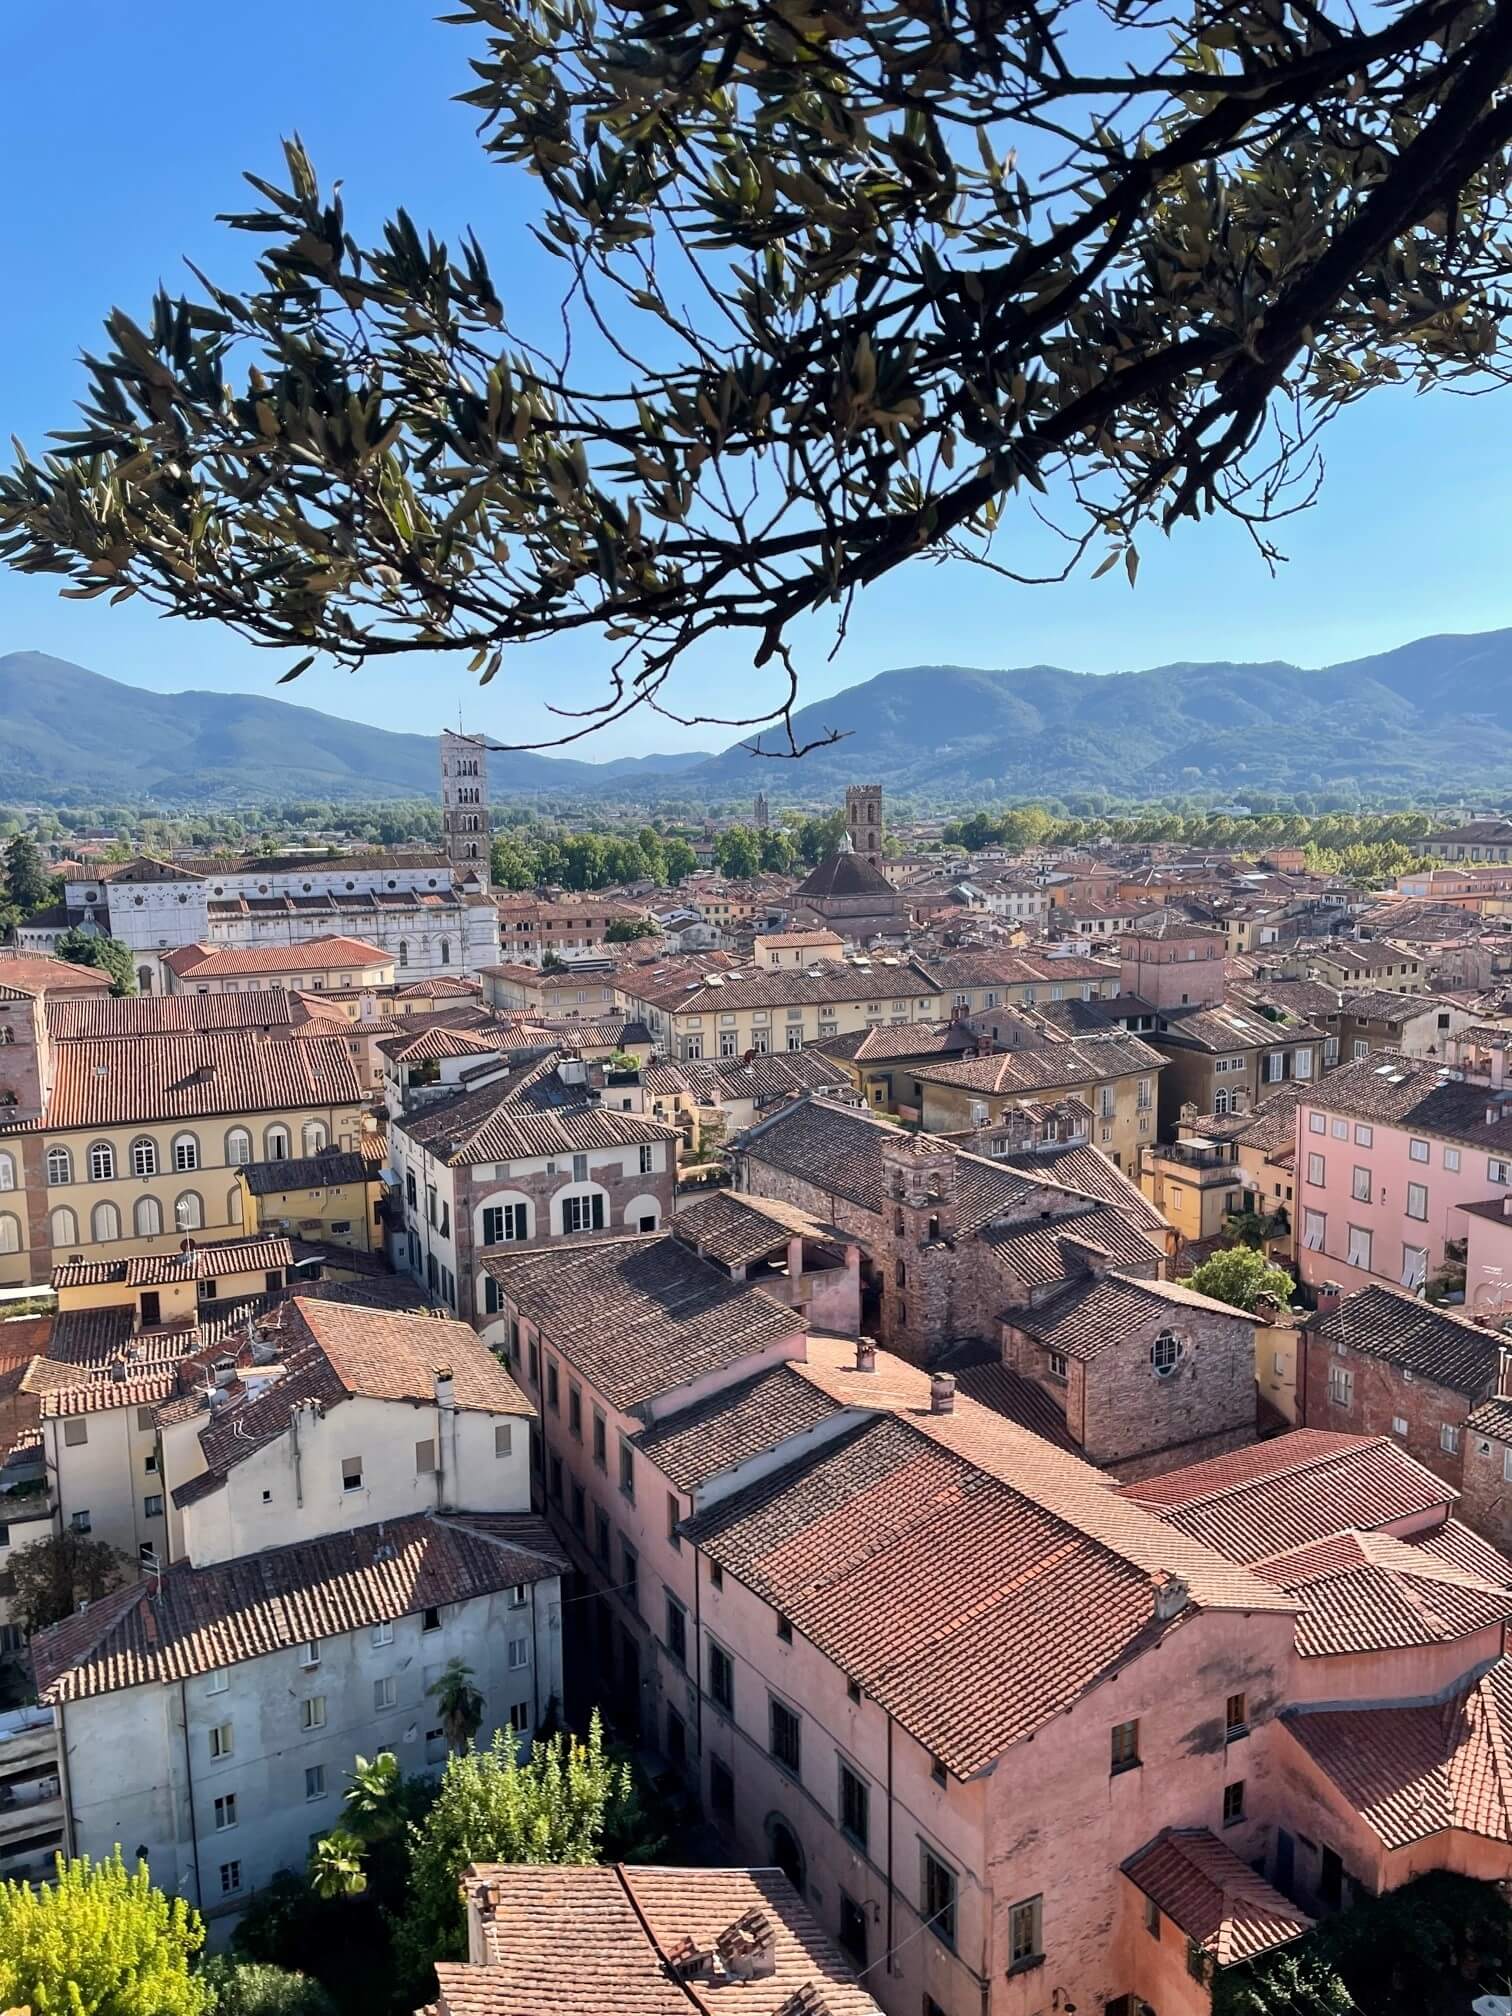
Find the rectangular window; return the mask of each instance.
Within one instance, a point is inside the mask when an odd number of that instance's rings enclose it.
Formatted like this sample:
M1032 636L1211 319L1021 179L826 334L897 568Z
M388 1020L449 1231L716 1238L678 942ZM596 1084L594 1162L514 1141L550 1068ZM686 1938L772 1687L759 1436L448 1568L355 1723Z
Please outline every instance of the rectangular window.
M628 1442L622 1436L619 1446L619 1485L622 1492L632 1504L635 1500L634 1465L633 1450Z
M778 1764L795 1776L801 1775L801 1720L798 1714L775 1698L770 1699L770 1752Z
M227 1722L211 1728L208 1734L209 1754L212 1760L220 1760L230 1757L234 1752L234 1729L231 1723Z
M494 1434L495 1458L509 1458L512 1453L512 1424L496 1424Z
M842 1760L839 1766L840 1792L840 1828L852 1842L865 1853L869 1840L869 1786Z
M610 1539L611 1531L609 1519L602 1507L595 1506L595 1554L600 1563L607 1567L610 1559Z
M164 1510L164 1497L160 1494L145 1494L143 1502L143 1508L144 1516L148 1518L162 1517Z
M1443 1452L1449 1454L1457 1454L1460 1446L1460 1430L1458 1426L1446 1423L1440 1427L1440 1447Z
M1489 1158L1487 1168L1487 1180L1501 1186L1512 1184L1512 1162L1499 1158Z
M568 1393L568 1424L569 1432L575 1439L582 1441L582 1397L581 1390L574 1381L569 1380Z
M1239 1823L1245 1818L1245 1781L1240 1780L1225 1785L1223 1796L1223 1825L1230 1826Z
M370 1632L370 1645L375 1648L390 1645L394 1642L394 1627L392 1621L383 1621L373 1626Z
M1409 1143L1409 1156L1412 1161L1420 1163L1427 1163L1430 1158L1430 1144L1426 1139L1410 1138Z
M1350 1265L1366 1271L1370 1271L1372 1250L1372 1232L1367 1228L1349 1226L1347 1258Z
M78 1446L86 1444L88 1440L88 1424L84 1419L71 1418L64 1421L64 1442L66 1446Z
M1154 1900L1147 1897L1144 1900L1144 1920L1145 1928L1152 1937L1159 1940L1161 1936L1161 1912Z
M1247 1700L1245 1693L1237 1693L1226 1698L1225 1721L1226 1734L1230 1737L1246 1732L1248 1727Z
M389 1710L395 1707L397 1702L397 1681L394 1675L378 1677L373 1684L373 1703L375 1711Z
M572 1159L572 1180L576 1183L582 1183L588 1181L588 1160L586 1154L573 1154Z
M1352 1056L1354 1061L1361 1061L1370 1054L1369 1042L1365 1039L1356 1039L1352 1043Z
M1504 1448L1503 1457L1503 1481L1512 1482L1512 1447Z
M546 1363L546 1397L548 1408L552 1411L560 1413L560 1395L559 1372L557 1362L548 1356Z
M1352 1196L1354 1200L1369 1203L1372 1196L1372 1178L1370 1168L1356 1164L1352 1174Z
M422 1612L422 1633L429 1633L441 1630L441 1613L438 1606L429 1606Z
M227 1831L237 1826L237 1799L235 1794L228 1794L215 1798L214 1803L214 1827L216 1831Z
M529 1668L531 1662L530 1639L524 1635L509 1640L507 1651L507 1670L523 1670Z
M1392 1433L1404 1438L1409 1434L1409 1423L1406 1417L1394 1416L1392 1420Z
M639 1173L644 1174L654 1173L654 1149L648 1145L642 1145L639 1150Z
M1010 1915L1010 1968L1025 1968L1043 1959L1042 1928L1042 1896L1036 1896L1013 1906Z
M1347 1120L1340 1118L1333 1118L1330 1123L1330 1132L1332 1138L1342 1141L1348 1141L1350 1137L1350 1126Z
M1324 1066L1337 1064L1339 1056L1339 1038L1331 1035L1324 1039Z
M342 1460L342 1485L344 1493L363 1489L363 1472L361 1456Z
M604 1194L596 1190L591 1195L582 1197L567 1197L563 1203L563 1232L570 1234L602 1229L605 1223L604 1210Z
M1326 1184L1326 1161L1324 1155L1314 1152L1307 1155L1307 1180L1310 1185L1321 1187Z
M666 1597L666 1646L670 1655L679 1666L686 1667L687 1639L686 1612L682 1604L669 1593Z
M1309 1126L1309 1131L1318 1135L1324 1135L1327 1131L1326 1115L1317 1111L1310 1111L1308 1116Z
M1461 1162L1460 1150L1457 1148L1445 1147L1442 1152L1442 1167L1446 1172L1455 1173L1460 1170Z
M225 1692L228 1688L228 1677L224 1669L218 1669L209 1673L206 1677L204 1692L207 1696Z
M1140 1762L1138 1742L1139 1725L1137 1719L1113 1725L1111 1732L1111 1772L1116 1774L1137 1766Z
M1426 1221L1428 1214L1428 1192L1425 1184L1409 1183L1407 1189L1406 1216L1417 1220Z
M324 1727L326 1722L326 1702L324 1696L316 1696L305 1699L301 1704L301 1728L306 1731L313 1731Z
M667 1493L667 1535L669 1543L674 1551L681 1551L681 1541L677 1530L681 1515L679 1502L675 1493Z
M710 1695L715 1705L728 1714L734 1712L734 1668L731 1656L723 1647L711 1641L709 1645L709 1665Z
M482 1213L483 1243L489 1245L525 1240L528 1236L526 1206L522 1203L511 1203L506 1205L486 1207Z
M593 1411L592 1432L592 1443L593 1461L601 1471L607 1468L607 1441L606 1418L596 1407Z
M435 1443L431 1438L415 1442L414 1446L415 1464L415 1471L417 1475L429 1474L434 1472L436 1465Z
M1329 1367L1329 1398L1333 1404L1343 1407L1352 1406L1354 1375L1351 1368L1335 1364Z
M304 1775L305 1795L306 1801L314 1801L325 1796L325 1768L322 1764L306 1767Z
M530 1714L528 1701L517 1701L511 1705L509 1713L509 1724L512 1731L518 1735L525 1733L529 1726Z
M629 1543L622 1540L622 1593L628 1608L639 1613L638 1567L638 1557L635 1550Z
M242 1866L239 1860L234 1860L220 1866L219 1872L221 1892L223 1896L238 1894L242 1887Z
M1323 1250L1326 1228L1326 1219L1325 1214L1309 1209L1304 1211L1303 1244L1306 1249L1316 1251Z
M921 1913L929 1929L947 1945L955 1945L957 1923L957 1879L954 1870L926 1847L922 1847Z

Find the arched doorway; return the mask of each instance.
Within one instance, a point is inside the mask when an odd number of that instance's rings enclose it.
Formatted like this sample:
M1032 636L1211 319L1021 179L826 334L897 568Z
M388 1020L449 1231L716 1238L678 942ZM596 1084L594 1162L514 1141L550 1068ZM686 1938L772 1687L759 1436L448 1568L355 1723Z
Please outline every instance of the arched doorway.
M805 1894L805 1860L802 1848L793 1830L782 1816L774 1813L768 1817L766 1830L772 1862L787 1876L800 1896Z

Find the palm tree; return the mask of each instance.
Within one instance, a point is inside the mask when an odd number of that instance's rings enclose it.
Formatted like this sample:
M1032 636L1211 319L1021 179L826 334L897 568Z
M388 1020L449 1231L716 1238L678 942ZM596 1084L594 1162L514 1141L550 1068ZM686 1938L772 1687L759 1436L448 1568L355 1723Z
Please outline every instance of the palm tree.
M399 1830L403 1818L399 1806L400 1769L393 1753L385 1751L377 1754L370 1760L360 1754L356 1756L345 1795L346 1823L352 1835L362 1843L374 1843L388 1839Z
M358 1895L367 1888L367 1876L363 1867L364 1845L355 1835L343 1829L337 1829L316 1841L310 1857L309 1870L311 1884L317 1895L324 1900Z
M461 1658L453 1658L426 1692L436 1699L448 1745L454 1752L461 1753L473 1739L482 1723L485 1706L484 1697L472 1683L473 1671Z

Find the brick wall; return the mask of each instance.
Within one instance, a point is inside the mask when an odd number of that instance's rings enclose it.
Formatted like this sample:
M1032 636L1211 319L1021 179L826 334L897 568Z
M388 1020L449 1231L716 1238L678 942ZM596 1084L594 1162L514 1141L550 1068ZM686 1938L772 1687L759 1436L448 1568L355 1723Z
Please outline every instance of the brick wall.
M1467 1431L1462 1442L1462 1498L1453 1510L1474 1530L1505 1551L1512 1546L1512 1483L1507 1480L1505 1469L1509 1451L1507 1444Z
M1420 1377L1410 1377L1388 1363L1353 1352L1340 1356L1315 1334L1303 1332L1302 1422L1308 1427L1373 1436L1386 1435L1445 1482L1461 1489L1464 1472L1464 1421L1481 1394L1469 1396ZM1337 1367L1353 1376L1348 1405L1331 1398L1330 1370ZM1443 1448L1442 1429L1454 1429L1458 1446L1450 1451ZM1408 1423L1405 1435L1393 1426L1398 1419Z
M479 1266L482 1250L515 1251L558 1244L562 1235L553 1233L552 1201L561 1191L581 1188L573 1183L569 1166L555 1175L536 1172L499 1178L466 1168L456 1171L456 1212L453 1235L457 1264L458 1316L472 1323L482 1318ZM606 1193L604 1236L633 1234L638 1227L625 1221L626 1207L639 1198L656 1198L659 1230L667 1227L673 1214L676 1142L659 1143L666 1166L660 1171L626 1174L590 1164L590 1182ZM483 1249L476 1237L476 1211L494 1199L516 1199L522 1195L530 1200L533 1235L527 1242L511 1242L507 1248Z

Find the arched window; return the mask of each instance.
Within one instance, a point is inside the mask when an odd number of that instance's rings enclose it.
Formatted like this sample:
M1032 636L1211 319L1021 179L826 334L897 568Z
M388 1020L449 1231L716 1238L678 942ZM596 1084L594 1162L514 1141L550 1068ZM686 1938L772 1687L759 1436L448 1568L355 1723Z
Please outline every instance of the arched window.
M20 1253L20 1221L12 1214L0 1214L0 1255Z
M162 1236L163 1224L161 1207L157 1198L149 1195L137 1198L133 1213L135 1237L145 1238Z
M236 1126L227 1132L225 1143L225 1158L228 1166L244 1166L252 1161L252 1138L249 1130Z
M187 1173L198 1169L200 1165L200 1152L198 1140L194 1134L186 1132L175 1136L172 1147L172 1160L174 1172Z
M407 939L401 938L398 943L398 967L407 968L409 961L409 949Z
M137 969L138 993L145 995L150 994L153 990L153 975L151 967L144 965Z
M47 1181L50 1186L66 1185L72 1182L72 1162L70 1152L64 1147L54 1147L48 1151L46 1161Z
M131 1144L130 1154L132 1174L137 1177L152 1177L158 1173L158 1151L156 1142L149 1137L140 1137Z
M88 1164L90 1180L94 1182L114 1181L116 1172L114 1147L108 1142L95 1142L88 1150Z
M119 1240L121 1233L121 1223L119 1211L113 1202L103 1201L94 1206L91 1215L91 1238L96 1243L107 1243Z
M227 1221L234 1225L240 1225L243 1219L242 1204L242 1194L240 1185L233 1185L228 1193L227 1200Z
M0 1152L0 1192L14 1190L16 1186L15 1158L8 1152Z
M174 1205L175 1229L181 1232L195 1231L203 1226L203 1210L202 1201L198 1194L187 1190L179 1195Z
M269 1160L287 1160L291 1152L290 1135L288 1129L281 1125L272 1125L265 1130L264 1143L265 1158Z
M451 950L449 938L442 937L439 942L439 960L441 965L445 966L451 964Z
M324 1123L314 1120L305 1123L302 1130L302 1154L307 1157L318 1155L327 1145L328 1136Z
M54 1248L66 1248L75 1246L79 1243L77 1218L73 1210L67 1207L57 1207L50 1214L50 1239Z

